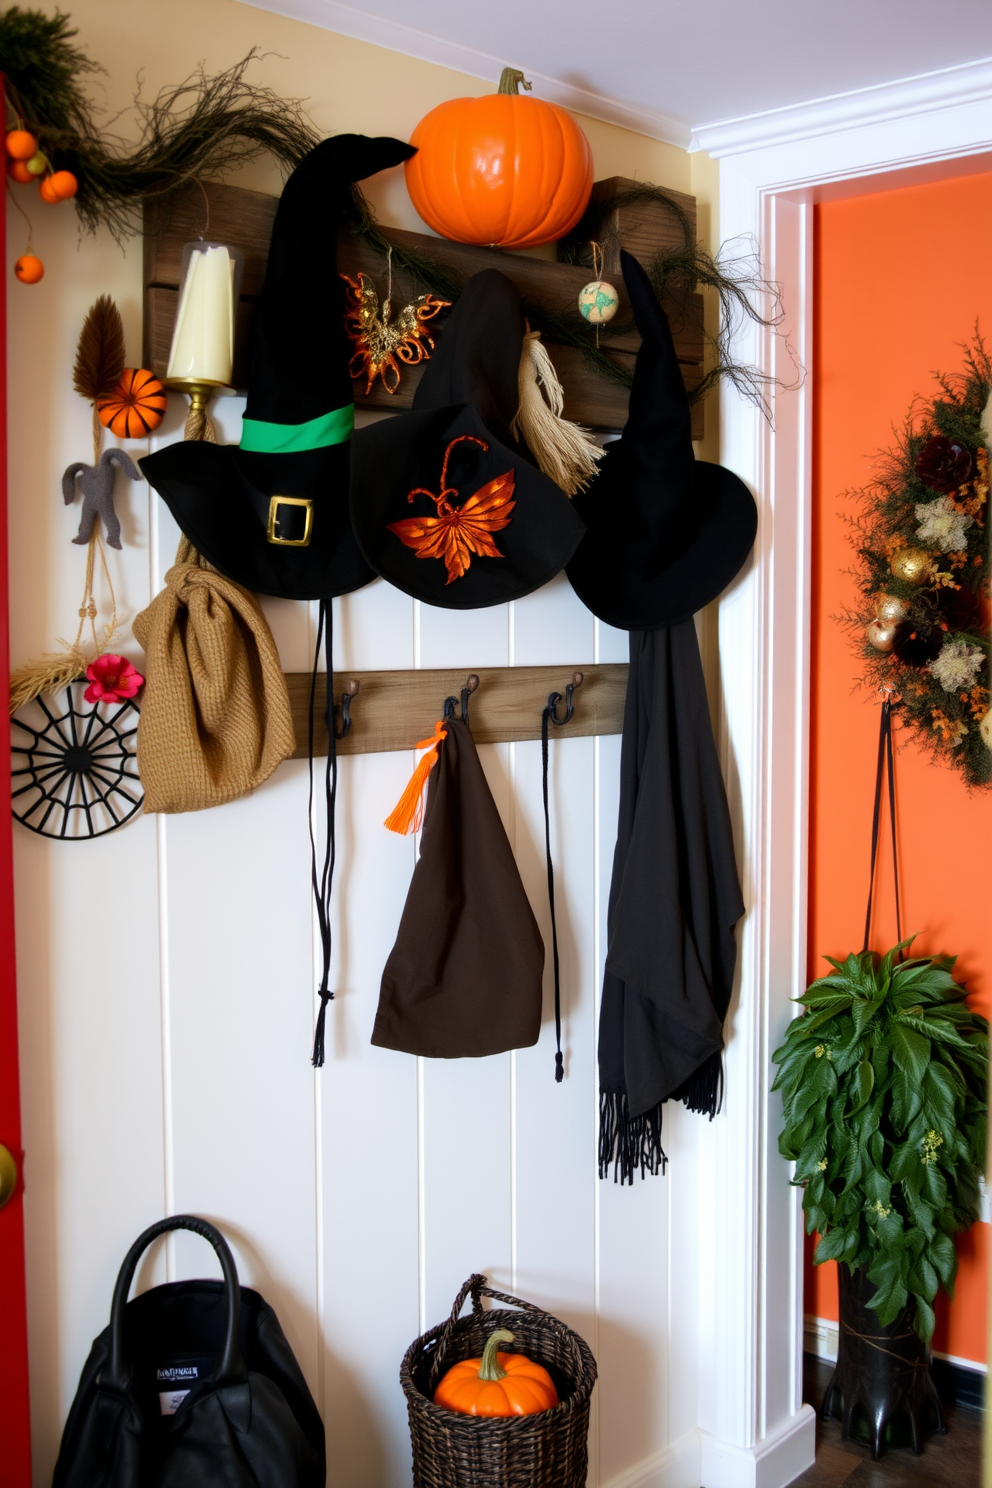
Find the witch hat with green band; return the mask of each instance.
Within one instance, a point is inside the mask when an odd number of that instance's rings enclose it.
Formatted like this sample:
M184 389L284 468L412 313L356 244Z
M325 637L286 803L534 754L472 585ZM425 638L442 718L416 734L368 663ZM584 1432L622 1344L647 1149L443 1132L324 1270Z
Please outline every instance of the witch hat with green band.
M287 181L276 214L265 279L252 331L249 385L240 446L182 440L139 461L145 477L166 502L185 535L214 568L252 590L284 598L327 599L355 590L375 577L353 537L348 506L349 468L354 406L348 366L352 350L344 328L345 287L336 270L336 241L351 183L402 162L415 152L397 139L341 135L325 140L306 156Z

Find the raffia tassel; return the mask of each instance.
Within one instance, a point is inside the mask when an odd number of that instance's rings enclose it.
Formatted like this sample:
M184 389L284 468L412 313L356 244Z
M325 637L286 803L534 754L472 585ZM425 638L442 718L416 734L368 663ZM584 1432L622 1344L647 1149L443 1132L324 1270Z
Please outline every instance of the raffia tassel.
M529 331L525 334L518 372L519 406L511 427L513 433L524 438L541 471L552 480L570 497L584 489L596 471L596 462L603 456L603 450L593 442L588 431L577 424L563 418L564 394L550 357L540 338L540 332Z
M410 779L395 807L384 823L388 829L402 835L421 829L423 814L423 792L430 773L437 761L437 753L441 741L447 737L447 732L443 727L443 721L435 724L435 737L418 742L415 748L428 750L416 766Z

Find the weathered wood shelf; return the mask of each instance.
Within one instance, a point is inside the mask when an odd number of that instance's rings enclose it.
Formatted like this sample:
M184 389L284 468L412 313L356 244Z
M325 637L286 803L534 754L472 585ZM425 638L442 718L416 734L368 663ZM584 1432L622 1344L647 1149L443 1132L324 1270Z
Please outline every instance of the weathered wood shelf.
M144 364L161 377L165 374L176 306L183 244L203 236L237 245L246 255L236 330L234 382L242 390L247 383L247 347L254 307L262 287L277 197L219 183L195 183L161 202L153 200L146 204L144 226ZM469 247L426 235L395 229L383 229L386 239L430 257L463 282L479 270L495 266L516 284L523 298L555 314L575 306L578 292L590 277L589 269L500 250ZM575 347L550 344L548 348L565 391L565 415L595 429L619 429L626 422L628 390L601 377ZM610 234L611 244L622 243L644 261L680 240L680 229L671 215L656 207L629 225L626 221ZM702 296L695 295L688 314L668 305L676 348L687 387L693 389L703 377ZM338 247L338 268L352 278L365 271L383 289L385 265L365 241L342 231ZM363 382L355 382L356 405L400 411L409 408L423 368L405 368L399 390L391 396L378 383L366 397ZM619 365L631 370L639 341L634 333L618 334L603 327L599 344ZM615 263L606 267L621 294L617 323L630 322L630 308ZM393 304L415 292L402 273L393 271ZM693 405L693 438L703 436L702 403ZM695 199L673 192L692 222L695 218ZM618 179L596 184L598 193L631 184ZM443 333L444 313L434 323Z
M540 739L542 712L552 691L563 695L577 670L584 678L573 694L574 712L570 722L552 731L557 738L621 733L628 667L624 664L478 668L479 685L470 697L469 718L474 739L478 744ZM337 743L337 754L345 755L411 749L420 741L431 736L449 695L458 698L471 674L466 670L342 671L333 674L336 699L353 682L360 684L351 706L352 727L346 737ZM286 673L297 745L293 758L307 758L308 713L311 678L309 673ZM327 755L328 742L325 724L326 676L320 673L316 690L315 755Z

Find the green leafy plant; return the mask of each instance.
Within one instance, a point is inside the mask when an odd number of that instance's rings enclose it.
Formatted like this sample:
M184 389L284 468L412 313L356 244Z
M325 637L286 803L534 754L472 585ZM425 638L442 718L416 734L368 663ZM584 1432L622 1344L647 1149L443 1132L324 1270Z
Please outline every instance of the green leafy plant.
M835 972L813 982L800 999L806 1011L791 1024L781 1047L771 1056L779 1068L773 1087L782 1091L785 1122L778 1144L782 1155L796 1163L794 1182L802 1187L807 1231L820 1233L814 1263L835 1259L854 1270L863 1267L877 1289L870 1303L884 1327L914 1298L916 1332L928 1343L934 1328L933 1300L941 1283L952 1296L957 1264L953 1235L970 1227L979 1214L979 1180L985 1161L989 1023L967 1005L965 988L951 978L955 957L897 960L912 938L880 957L867 950L840 962L827 957Z

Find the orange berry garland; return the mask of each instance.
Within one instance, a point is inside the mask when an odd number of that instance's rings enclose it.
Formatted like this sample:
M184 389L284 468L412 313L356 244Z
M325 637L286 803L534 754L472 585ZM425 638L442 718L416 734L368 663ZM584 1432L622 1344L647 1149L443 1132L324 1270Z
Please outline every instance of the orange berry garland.
M26 284L34 284L40 281L44 274L44 267L40 259L32 253L27 253L18 259L14 266L14 272L19 281Z
M167 408L167 395L163 384L149 370L126 368L114 392L97 399L96 410L100 423L118 437L139 439L154 430L161 422Z
M12 157L7 163L7 173L9 178L20 184L30 184L35 178L27 168L26 162Z
M44 178L40 184L40 194L45 201L51 204L56 204L62 201L70 199L76 195L78 188L78 181L74 174L67 170L60 170Z
M27 161L38 153L38 143L34 135L24 129L15 129L7 132L5 140L6 153L12 160Z

